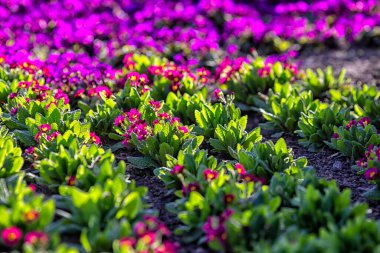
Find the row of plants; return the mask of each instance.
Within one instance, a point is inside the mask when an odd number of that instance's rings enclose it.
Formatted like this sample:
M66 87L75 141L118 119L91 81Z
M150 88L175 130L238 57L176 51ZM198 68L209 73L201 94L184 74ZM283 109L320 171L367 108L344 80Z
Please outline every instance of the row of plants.
M7 251L13 250L27 252L98 252L102 251L123 252L176 252L178 246L169 239L171 233L162 222L158 220L156 211L146 204L147 187L137 187L135 182L126 175L126 165L124 161L116 161L114 153L109 149L102 149L100 137L92 129L99 126L95 124L103 115L96 117L94 113L87 114L93 121L86 118L79 107L74 108L70 105L68 95L60 89L56 89L48 84L39 71L31 73L22 69L3 65L0 70L1 76L0 82L2 101L0 108L1 115L0 144L1 199L0 212L2 219L0 225L1 237L0 244L1 249ZM100 98L108 96L103 90L96 93ZM94 112L100 106L95 104L91 107Z
M155 173L177 197L176 201L167 205L168 209L176 214L183 225L175 231L186 241L206 244L215 251L236 252L248 251L281 252L320 252L328 249L332 252L379 252L379 223L366 218L366 204L350 204L350 190L340 191L335 182L318 179L304 157L296 158L281 137L276 143L263 140L260 127L247 132L248 119L235 104L233 100L246 105L240 107L263 113L268 122L264 127L278 131L303 131L300 122L310 114L320 113L321 125L311 124L308 134L303 135L305 145L318 144L349 151L345 145L338 144L339 138L349 139L357 151L348 155L357 155L364 146L363 155L370 144L378 144L378 136L366 117L356 122L358 111L345 108L343 103L328 104L331 98L328 94L332 86L339 89L345 82L343 77L335 78L330 70L316 74L310 71L304 73L288 62L269 63L260 58L253 61L223 61L216 72L222 87L215 89L211 102L203 79L211 75L206 69L198 69L195 73L160 58L137 55L126 55L127 62L118 78L104 85L84 84L80 86L62 85L58 88L45 82L43 73L37 69L31 72L5 65L1 70L1 95L6 103L1 104L4 146L8 150L2 153L4 162L2 168L9 184L25 181L46 189L53 197L50 219L40 228L50 235L56 233L57 243L45 247L66 247L59 244L58 239L80 234L80 250L90 252L106 251L123 252L176 252L177 246L168 240L169 232L153 215L143 199L147 190L125 177L126 169L125 163L116 161L114 153L120 151L137 152L143 156L129 156L126 161L136 169L153 169ZM21 247L29 231L16 222L5 225L2 231L12 228L11 235L2 239L2 243L9 247ZM341 119L329 116L334 110L341 111ZM8 243L7 238L19 238L14 245ZM377 108L376 100L370 99L363 99ZM377 173L365 172L366 177L376 178ZM243 92L242 84L255 88ZM378 151L374 145L367 159ZM223 89L233 92L224 96ZM22 167L26 176L20 176Z

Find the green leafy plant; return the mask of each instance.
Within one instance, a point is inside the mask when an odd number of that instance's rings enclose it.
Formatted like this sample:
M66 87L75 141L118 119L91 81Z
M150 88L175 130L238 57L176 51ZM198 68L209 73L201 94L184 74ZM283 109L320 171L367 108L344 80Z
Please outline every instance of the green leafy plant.
M65 186L60 186L59 191L62 196L58 202L58 206L68 212L60 212L64 216L58 227L59 231L64 234L76 234L80 233L80 239L83 246L87 252L98 251L107 251L111 250L113 241L121 237L130 233L130 223L136 220L142 211L143 205L142 197L146 194L147 189L143 187L136 187L134 182L127 182L121 174L113 179L108 179L101 184L96 184L90 187L88 191L83 191L75 187Z
M79 146L80 144L75 140L70 144L69 148L60 147L58 153L51 152L48 157L39 162L36 167L39 171L43 182L53 189L55 189L62 184L66 184L72 186L74 185L81 189L87 190L96 183L103 183L110 179L112 179L125 174L125 164L122 160L117 166L114 156L110 150L106 151L96 145L87 146L85 145Z
M268 104L269 104L269 108L265 110L259 109L263 116L268 122L261 124L262 127L269 130L286 131L294 132L297 128L297 124L301 115L309 110L315 110L318 105L318 101L313 101L313 97L311 92L304 92L300 93L295 89L291 88L290 84L283 85L275 85L274 91L270 92ZM276 135L282 134L284 132L280 132Z
M302 157L295 159L292 150L287 148L286 142L282 137L274 144L271 140L263 143L257 143L249 150L241 150L238 154L238 162L244 167L246 171L250 172L259 177L264 177L267 181L272 177L275 172L285 172L289 174L302 175L302 173L300 174L307 164L307 159L304 157Z
M243 64L241 68L240 72L232 76L227 83L228 90L233 92L235 94L237 102L243 103L247 105L253 105L258 106L262 103L260 94L267 94L269 89L273 88L275 83L284 84L289 83L294 75L289 69L285 68L283 64L279 62L275 62L274 64L266 64L262 58L258 57L250 63Z
M3 178L11 176L18 173L21 169L24 163L24 160L22 156L22 150L18 147L17 147L14 139L10 136L0 136L0 178ZM1 128L0 131L4 131L4 128Z
M23 174L20 174L14 185L5 183L4 179L0 179L0 213L1 217L0 224L0 229L2 232L2 237L0 241L0 245L7 247L7 249L15 249L28 242L30 235L37 234L37 243L43 236L43 242L41 241L40 247L45 250L58 242L56 235L52 230L53 228L52 224L55 208L54 200L44 200L44 195L39 195L33 192L32 188L28 187L23 180Z
M203 135L207 138L213 137L215 132L216 127L219 125L225 126L232 120L238 121L241 117L241 113L239 109L234 106L233 101L233 97L229 95L224 103L217 103L213 105L208 104L204 104L201 110L195 110L195 115L196 125L194 131L199 135Z
M325 141L328 146L341 152L342 154L351 158L351 160L357 159L363 156L365 151L371 144L376 145L380 145L380 136L377 132L377 128L370 123L370 118L363 118L359 120L361 121L352 120L344 126L334 127L334 133L331 138L331 142Z
M334 126L340 126L346 121L351 119L350 110L346 108L342 108L337 104L327 105L329 104L322 103L314 110L309 110L305 113L301 113L301 118L299 119L298 126L299 130L296 131L301 138L298 142L303 146L307 147L311 151L316 151L321 148L325 141L330 140L334 132Z
M352 85L345 88L345 89L334 90L330 90L332 102L333 101L340 104L353 110L358 117L368 117L372 119L372 122L375 126L380 127L380 119L378 115L380 114L380 90L376 86L362 85L358 87Z
M337 77L334 76L334 72L332 67L328 66L325 70L317 69L315 73L312 69L307 69L305 74L303 78L303 83L302 87L306 89L311 91L314 97L318 98L322 98L327 96L327 92L331 89L338 89L344 85L346 81L345 76L346 72L345 69L342 69Z
M238 121L230 121L226 127L218 125L215 130L215 138L211 138L210 141L211 146L218 152L228 153L231 157L236 158L237 154L242 148L247 149L251 149L256 142L260 141L263 138L260 134L260 128L257 128L248 133L245 130L247 122L247 117L245 116Z

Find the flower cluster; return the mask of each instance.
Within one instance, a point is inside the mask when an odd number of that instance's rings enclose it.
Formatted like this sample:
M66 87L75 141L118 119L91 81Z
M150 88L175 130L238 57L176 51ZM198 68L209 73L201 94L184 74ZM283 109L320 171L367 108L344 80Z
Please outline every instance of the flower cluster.
M380 176L379 172L380 168L380 147L378 146L370 145L365 153L365 156L357 161L356 160L356 165L363 170L364 170L364 176L366 180L377 183L379 186L380 184Z
M133 230L135 236L131 237L124 237L119 240L119 244L122 250L126 250L126 252L135 252L134 250L138 247L140 251L143 250L143 252L172 253L176 252L178 249L178 245L170 241L163 238L164 237L166 238L170 236L170 232L157 218L153 216L145 215L142 221L137 222L134 226Z

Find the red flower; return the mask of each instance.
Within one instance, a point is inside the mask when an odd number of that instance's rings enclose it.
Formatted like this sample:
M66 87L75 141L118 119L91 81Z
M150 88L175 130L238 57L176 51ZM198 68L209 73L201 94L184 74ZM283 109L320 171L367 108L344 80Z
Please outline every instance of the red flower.
M203 173L206 180L210 181L215 180L218 176L218 172L210 169L206 169Z
M67 181L67 185L70 186L74 186L76 181L76 177L74 176L70 176L68 180Z
M1 234L3 244L9 247L16 247L22 237L22 231L17 227L13 226L8 228L7 228L2 231Z
M31 223L29 222L33 222L37 220L38 220L39 216L40 216L39 212L38 212L34 210L30 210L32 211L29 211L25 213L24 212L24 217L25 221Z
M229 204L233 202L235 197L234 196L233 194L226 194L224 197L224 202L225 204Z

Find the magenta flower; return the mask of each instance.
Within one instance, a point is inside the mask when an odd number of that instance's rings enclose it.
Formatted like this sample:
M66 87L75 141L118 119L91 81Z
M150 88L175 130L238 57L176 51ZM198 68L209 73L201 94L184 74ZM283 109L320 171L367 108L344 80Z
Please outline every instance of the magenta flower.
M217 99L218 99L223 96L223 93L221 89L219 88L218 88L214 90L213 96Z
M339 134L338 133L334 133L332 136L333 139L338 139L339 138Z
M49 124L41 124L39 127L40 131L43 133L45 133L51 130L51 125Z
M126 114L130 122L138 122L136 121L140 120L141 116L141 113L136 109L134 108L132 109L128 112Z
M26 88L26 89L30 87L31 86L31 82L30 82L22 81L24 82L19 82L18 87L21 88Z
M25 236L25 244L29 244L35 246L45 246L48 244L49 240L48 235L42 232L38 231L30 231L32 232L28 232Z
M114 125L116 126L119 126L124 122L125 118L125 116L123 115L119 115L119 117L118 115L114 121Z
M174 117L170 120L170 124L178 123L179 124L180 123L180 119L178 117Z
M92 142L96 144L100 144L102 143L99 136L97 136L94 132L90 132L90 138Z
M244 167L240 163L236 163L235 166L235 168L238 174L243 175L247 172L246 171Z
M189 131L187 127L185 126L178 126L178 130L180 131L184 134L188 133Z
M15 93L10 93L8 97L10 98L8 99L12 99L14 98L19 94Z
M209 181L215 180L218 176L218 172L210 169L206 169L203 173L206 180Z
M2 240L3 244L9 247L14 247L18 244L22 237L22 231L17 227L13 226L2 230L1 235Z
M85 90L83 89L78 89L74 95L75 98L81 97L85 92Z
M160 109L161 105L162 104L158 101L151 100L149 101L150 105L154 108L153 109L157 110Z
M134 247L135 243L136 245L136 240L134 238L124 237L125 238L121 238L119 241L120 246L123 247Z
M359 120L359 124L363 127L366 127L368 124L372 123L371 122L370 118L366 117L364 117Z
M183 172L184 168L184 166L182 165L177 165L179 164L175 165L171 171L169 172L173 175L180 174Z
M373 167L365 171L364 175L366 180L371 181L371 180L375 180L379 175L378 169L375 168Z

